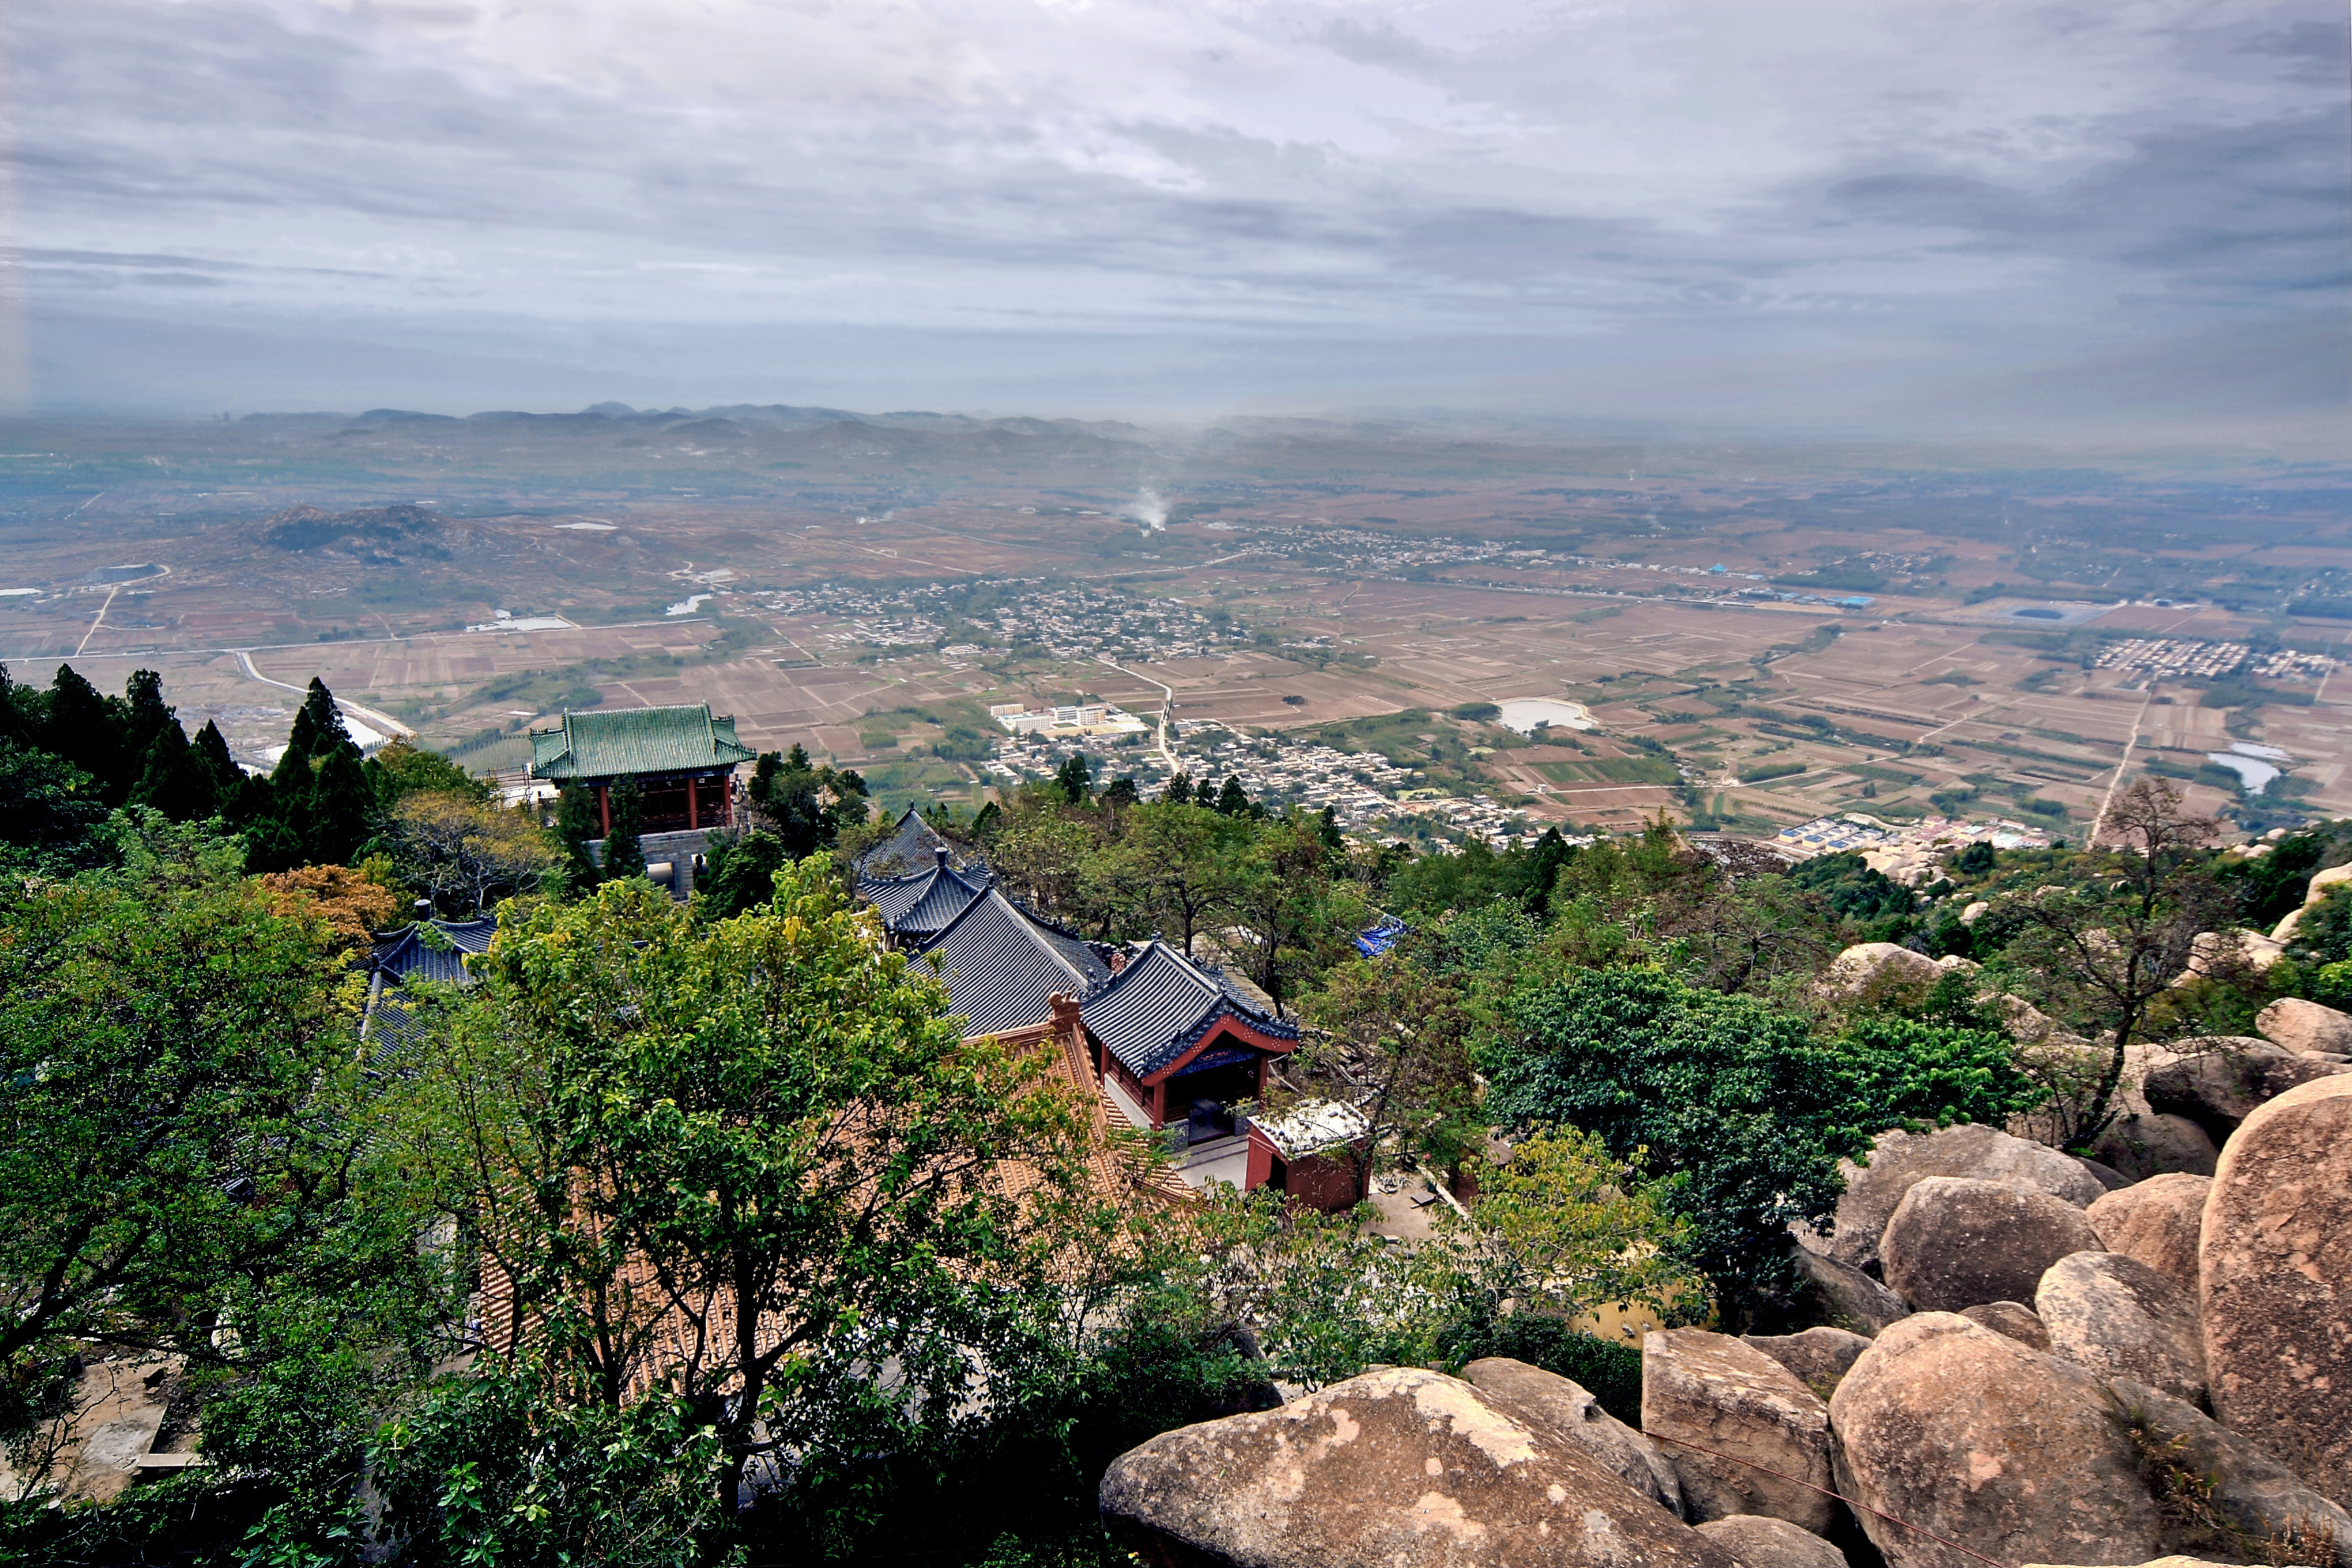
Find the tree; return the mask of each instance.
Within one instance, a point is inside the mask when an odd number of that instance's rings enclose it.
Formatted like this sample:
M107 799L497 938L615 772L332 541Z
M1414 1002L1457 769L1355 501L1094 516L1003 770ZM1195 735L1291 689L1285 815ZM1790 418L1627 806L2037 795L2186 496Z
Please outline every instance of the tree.
M336 865L347 863L372 835L377 816L373 788L354 749L347 745L331 750L317 764L308 807L302 814L304 857L309 863Z
M121 805L133 781L130 772L134 759L127 754L125 704L104 697L68 664L59 664L46 697L39 742L43 749L76 766L93 779L106 805Z
M160 728L144 753L141 775L129 795L130 803L154 807L173 822L208 819L217 811L217 789L210 765L190 744L182 726L173 718Z
M385 832L399 875L442 908L478 914L499 896L536 889L542 878L564 866L562 847L525 810L507 811L450 795L425 793L406 796L390 814Z
M1213 809L1223 816L1247 816L1252 810L1252 805L1236 774L1228 774L1216 798Z
M759 758L747 793L761 828L782 841L790 858L797 859L835 846L844 828L864 823L869 811L865 782L855 771L813 766L803 748L796 743L786 756L769 752Z
M1192 953L1195 937L1214 912L1224 906L1232 891L1238 843L1230 822L1190 805L1158 802L1139 805L1126 815L1124 835L1112 847L1085 862L1085 875L1092 884L1087 901L1097 908L1122 908L1139 932L1155 931L1179 940L1185 953Z
M1478 1132L1476 1076L1469 1049L1473 1024L1459 990L1402 953L1393 952L1370 960L1356 960L1338 965L1302 1005L1302 1019L1324 1033L1304 1044L1286 1066L1286 1076L1303 1078L1325 1097L1345 1100L1365 1112L1370 1136L1345 1152L1356 1169L1357 1202L1367 1200L1379 1162L1432 1156L1444 1168L1458 1164Z
M18 1436L84 1347L93 1343L177 1352L200 1365L250 1367L255 1302L275 1292L334 1293L356 1284L313 1248L346 1212L370 1167L351 1043L358 978L325 961L327 935L313 917L280 912L270 894L237 875L234 850L215 838L176 845L173 830L150 813L122 869L53 882L0 882L0 1118L10 1131L0 1150L0 1422ZM415 1272L414 1220L394 1224L390 1247L366 1262L362 1273ZM140 852L151 838L165 856Z
M642 792L633 780L625 779L609 788L608 797L611 813L611 827L604 845L601 871L604 879L639 879L646 875L646 864L640 838L642 814Z
M1165 787L1161 799L1166 804L1181 805L1193 804L1193 784L1189 773L1180 770L1171 779Z
M235 762L225 738L215 721L208 720L194 738L192 748L205 766L212 781L216 806L226 808L233 798L237 786L246 775Z
M2204 931L2230 929L2233 900L2198 863L2197 854L2219 834L2218 821L2187 814L2179 787L2166 779L2143 775L2120 793L2105 817L2118 844L2112 851L2087 850L2076 876L2002 900L2002 913L2023 927L2000 957L1999 970L2027 998L2106 1037L2104 1067L2083 1103L2072 1109L2064 1140L2069 1147L2083 1147L2105 1128L2130 1046L2151 1005L2187 967L2196 938Z
M1228 905L1239 921L1234 931L1252 977L1278 1005L1326 967L1352 952L1355 934L1371 922L1371 912L1356 883L1334 875L1337 860L1324 845L1312 818L1295 816L1258 824L1235 861Z
M1140 800L1140 794L1136 781L1131 775L1115 781L1104 790L1102 800L1105 806L1114 808L1132 807Z
M492 787L488 780L477 777L442 754L418 747L405 738L394 741L367 760L363 766L376 808L387 812L410 794L438 793L486 803L490 798Z
M70 763L47 751L0 739L0 843L34 856L79 857L107 814L97 781Z
M126 760L143 759L163 729L178 725L174 710L163 699L161 674L151 669L135 670L126 684L123 715L122 753Z
M1056 773L1055 781L1071 805L1087 805L1092 785L1092 775L1088 762L1083 752L1075 752L1062 762Z
M536 905L502 929L438 1056L454 1070L487 1053L518 1089L512 1101L457 1115L471 1143L418 1153L462 1184L479 1179L469 1207L499 1268L584 1398L617 1409L635 1382L674 1390L693 1426L714 1429L726 1459L716 1494L730 1507L745 1467L759 1456L842 1441L842 1422L871 1420L886 1407L950 1421L1001 1315L1050 1295L1051 1265L1064 1256L1069 1205L1087 1205L1090 1141L1076 1095L1043 1077L1045 1058L960 1039L937 985L880 946L818 857L778 874L772 901L731 921L700 921L642 882L610 883L580 905ZM1007 1160L1026 1172L1019 1184L992 1179Z
M756 830L739 836L714 836L707 852L707 871L697 882L693 898L698 917L710 921L731 919L772 900L774 875L791 863L782 840L772 833Z
M600 809L592 787L572 781L560 784L554 833L562 846L571 890L575 894L584 894L601 880L604 873L587 846L604 837Z

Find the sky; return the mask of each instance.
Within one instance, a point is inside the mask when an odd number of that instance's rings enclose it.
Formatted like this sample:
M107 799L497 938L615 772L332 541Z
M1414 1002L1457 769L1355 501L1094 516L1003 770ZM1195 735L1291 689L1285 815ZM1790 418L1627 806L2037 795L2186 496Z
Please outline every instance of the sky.
M1240 412L1444 409L1764 433L2339 443L2352 419L2352 67L2345 0L12 0L0 16L7 268L0 307L0 405L42 413L534 408L758 402L1186 419Z

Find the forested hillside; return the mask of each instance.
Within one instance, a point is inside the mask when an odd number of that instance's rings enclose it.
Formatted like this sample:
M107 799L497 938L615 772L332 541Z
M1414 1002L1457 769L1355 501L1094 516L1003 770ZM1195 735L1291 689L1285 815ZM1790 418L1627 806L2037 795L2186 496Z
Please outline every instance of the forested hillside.
M718 843L690 903L646 881L625 790L599 857L584 797L517 809L443 757L398 743L364 759L316 681L269 774L244 774L212 725L189 737L145 670L117 698L62 667L47 689L0 686L0 1562L183 1563L911 1563L1001 1567L1129 1562L1097 1519L1097 1485L1116 1458L1163 1432L1322 1390L1376 1366L1443 1370L1505 1355L1575 1378L1628 1425L1644 1420L1640 1348L1582 1331L1621 1302L1663 1323L1769 1336L1849 1320L1817 1240L1881 1135L1983 1122L2078 1157L2108 1186L2148 1174L2148 1047L2251 1033L2282 998L2352 1006L2352 879L2313 876L2352 861L2352 823L2227 850L2161 779L2123 790L2103 847L1958 855L1916 889L1835 855L1770 873L1729 870L1662 819L1639 836L1423 857L1345 837L1327 816L1263 810L1233 781L1178 781L1155 799L1073 765L938 829L1040 920L1106 946L1153 935L1237 971L1303 1029L1259 1113L1336 1100L1361 1109L1370 1136L1331 1150L1366 1197L1391 1173L1423 1173L1444 1190L1425 1238L1401 1243L1267 1192L1150 1199L1164 1147L1101 1121L1094 1089L1039 1052L964 1038L925 962L886 948L849 861L885 832L856 774L769 753L748 781L750 827ZM96 1489L64 1459L89 1436L94 1379L133 1374L169 1393L153 1452L190 1457ZM368 1013L373 934L493 914L488 950Z

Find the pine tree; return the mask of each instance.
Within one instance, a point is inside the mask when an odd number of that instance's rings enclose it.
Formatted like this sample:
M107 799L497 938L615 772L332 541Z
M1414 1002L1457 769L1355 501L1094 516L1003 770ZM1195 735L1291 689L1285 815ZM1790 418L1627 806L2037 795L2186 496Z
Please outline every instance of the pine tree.
M610 788L612 829L604 843L602 873L606 880L643 877L647 868L639 837L642 816L642 793L633 780L625 780Z
M1245 816L1250 814L1251 803L1237 776L1233 774L1228 774L1215 801L1213 809L1223 816Z
M109 806L122 805L134 780L131 772L138 758L125 754L126 710L121 700L104 697L68 665L60 664L55 675L46 704L40 743L43 749L74 764L97 781L102 801Z
M565 847L572 892L576 896L585 895L602 880L602 873L587 846L604 836L594 791L586 784L569 783L560 787L556 829Z
M202 821L217 811L217 791L209 766L190 743L175 718L163 724L146 751L141 778L129 795L130 803L151 806L173 822Z
M1192 782L1188 773L1179 771L1170 781L1161 797L1164 803L1178 805L1189 805L1193 803L1193 788Z
M0 664L0 741L13 742L21 746L30 748L38 747L43 708L41 695L37 689L12 680L5 664Z
M212 780L216 798L226 805L245 775L234 760L224 736L215 721L209 720L194 738L192 749L205 766Z
M1057 772L1055 781L1071 805L1084 804L1088 797L1092 777L1087 759L1081 752L1065 759Z
M329 752L317 769L310 807L303 826L303 847L307 858L311 864L345 865L373 833L375 812L372 788L352 747L347 744Z
M310 720L311 739L310 754L320 756L331 744L352 745L348 729L331 693L320 678L313 676L306 694L302 713Z
M164 728L176 725L176 712L163 699L160 673L150 669L140 669L131 675L125 689L126 710L125 756L143 760Z

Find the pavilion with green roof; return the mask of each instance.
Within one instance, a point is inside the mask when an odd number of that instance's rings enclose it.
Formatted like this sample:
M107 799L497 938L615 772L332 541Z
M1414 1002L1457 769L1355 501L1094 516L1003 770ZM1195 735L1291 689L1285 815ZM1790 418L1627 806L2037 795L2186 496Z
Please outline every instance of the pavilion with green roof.
M717 716L704 704L564 713L559 727L528 732L532 749L530 776L593 789L604 833L611 832L610 788L625 779L634 781L642 794L642 832L658 832L725 826L731 813L730 784L736 768L757 755L737 739L735 718Z

